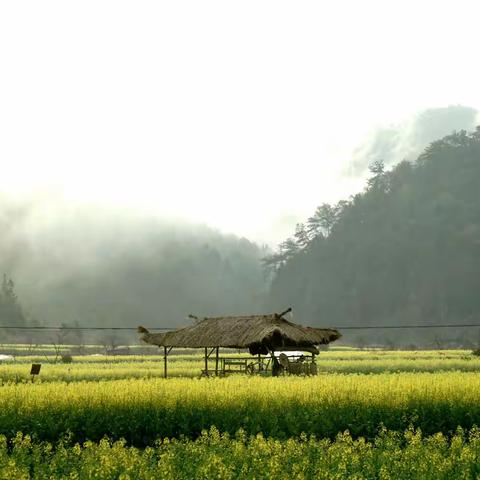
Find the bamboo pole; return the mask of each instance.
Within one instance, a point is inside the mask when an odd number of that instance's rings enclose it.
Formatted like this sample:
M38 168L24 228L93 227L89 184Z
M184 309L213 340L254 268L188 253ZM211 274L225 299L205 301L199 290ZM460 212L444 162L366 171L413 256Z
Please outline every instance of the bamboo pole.
M216 351L215 368L215 375L218 376L218 372L219 356L219 347L216 347Z
M164 378L167 378L167 355L168 357L167 348L165 345L164 347Z
M208 376L208 350L206 346L205 349L205 375Z

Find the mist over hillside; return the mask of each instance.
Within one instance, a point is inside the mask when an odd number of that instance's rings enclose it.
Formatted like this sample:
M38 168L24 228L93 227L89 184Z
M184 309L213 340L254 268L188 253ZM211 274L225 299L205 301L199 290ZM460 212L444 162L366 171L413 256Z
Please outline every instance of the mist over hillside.
M321 204L274 253L244 238L225 234L204 225L163 219L137 211L96 205L75 205L55 198L43 197L16 200L0 195L0 271L6 274L0 293L0 324L36 324L98 326L145 326L170 327L186 325L189 312L199 316L269 312L293 306L296 321L306 324L324 326L428 323L480 321L480 306L477 293L480 287L480 197L477 192L480 181L480 130L457 131L421 147L428 139L452 125L470 125L477 116L477 110L465 107L449 107L421 112L407 124L389 131L378 131L354 156L353 161L360 177L368 161L370 172L363 191L335 204ZM394 334L397 340L414 343L418 331ZM420 337L440 338L441 332L422 332ZM392 336L376 332L376 341L390 341ZM447 333L456 337L465 339L465 331ZM408 161L399 161L404 156L410 156Z
M472 131L480 120L479 112L473 108L461 105L456 105L445 107L428 109L419 112L401 123L375 129L353 153L353 156L346 169L350 175L360 175L366 172L370 164L381 159L386 166L392 166L404 160L414 161L429 144L454 131L464 130Z
M3 197L0 208L0 268L15 280L16 291L28 320L47 324L78 323L82 325L133 326L140 324L156 326L175 326L184 324L187 314L208 315L262 310L265 285L259 259L267 252L246 239L220 233L208 227L176 221L165 221L119 210L88 207L75 207L47 201L23 202L10 202Z

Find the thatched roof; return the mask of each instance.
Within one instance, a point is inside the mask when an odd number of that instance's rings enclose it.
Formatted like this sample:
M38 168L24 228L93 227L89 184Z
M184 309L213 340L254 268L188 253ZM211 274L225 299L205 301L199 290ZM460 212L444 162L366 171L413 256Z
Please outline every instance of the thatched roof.
M277 313L267 315L260 315L220 317L214 317L199 319L194 325L163 333L151 333L143 327L138 328L141 340L154 345L169 347L198 348L211 347L248 348L252 354L262 353L266 355L269 351L294 349L318 353L315 345L327 344L341 337L341 335L337 330L306 327L290 322Z

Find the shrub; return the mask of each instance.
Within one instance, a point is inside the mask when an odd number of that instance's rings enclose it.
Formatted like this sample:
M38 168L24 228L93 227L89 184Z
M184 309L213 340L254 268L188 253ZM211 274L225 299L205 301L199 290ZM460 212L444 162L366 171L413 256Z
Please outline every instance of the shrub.
M73 358L71 354L67 353L61 355L61 362L65 364L69 364L73 362Z

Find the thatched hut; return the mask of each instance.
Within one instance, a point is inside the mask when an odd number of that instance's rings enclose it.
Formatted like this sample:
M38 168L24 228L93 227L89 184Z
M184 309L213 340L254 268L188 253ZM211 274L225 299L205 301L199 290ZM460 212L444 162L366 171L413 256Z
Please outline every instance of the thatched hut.
M251 355L263 355L272 354L276 351L301 350L315 355L319 353L317 346L323 344L327 344L341 337L341 335L337 330L305 327L286 320L283 315L291 311L291 308L280 314L218 317L209 317L201 319L194 317L195 321L194 325L163 333L150 333L145 327L138 327L140 339L147 343L164 347L165 363L165 377L166 375L166 358L169 352L173 347L188 348L205 348L205 370L208 375L208 358L216 348L216 373L218 373L218 347L241 349L248 349ZM207 349L212 349L209 355Z

